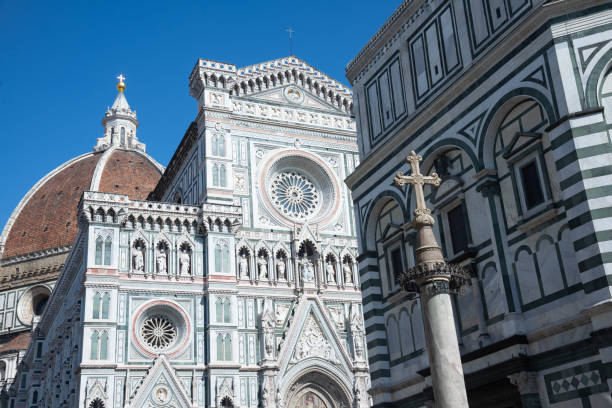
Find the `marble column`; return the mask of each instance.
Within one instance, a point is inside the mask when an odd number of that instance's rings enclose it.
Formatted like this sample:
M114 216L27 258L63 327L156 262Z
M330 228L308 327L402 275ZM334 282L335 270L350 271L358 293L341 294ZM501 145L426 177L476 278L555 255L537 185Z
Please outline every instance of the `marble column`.
M525 371L510 375L508 377L511 383L517 387L519 391L523 408L538 408L542 407L538 391L537 382L537 373L533 372L525 372Z
M434 187L440 186L441 179L434 173L430 176L424 176L420 171L419 164L423 158L412 151L406 159L411 168L411 175L405 176L402 172L395 175L394 182L400 187L407 184L413 186L416 202L412 224L416 232L415 267L402 272L396 279L405 291L420 292L426 344L429 358L434 399L436 408L468 408L468 404L450 292L457 289L467 282L470 274L461 266L446 264L433 231L434 219L426 206L423 189L425 183Z

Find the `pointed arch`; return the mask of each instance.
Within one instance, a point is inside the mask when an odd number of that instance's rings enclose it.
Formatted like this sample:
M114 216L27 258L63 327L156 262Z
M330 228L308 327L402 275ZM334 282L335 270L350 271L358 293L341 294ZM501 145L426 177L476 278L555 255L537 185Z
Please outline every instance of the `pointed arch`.
M92 318L94 319L98 319L100 318L100 314L101 296L100 292L96 292L93 298L93 307Z
M227 173L226 166L224 165L220 165L219 174L219 185L222 187L227 187Z
M105 292L102 298L102 311L101 313L102 319L108 319L109 317L110 298L110 294L107 292Z
M112 238L109 236L105 238L104 245L104 265L108 266L111 265L112 245Z
M98 265L102 265L103 255L103 239L100 235L96 238L95 245L95 263Z
M105 329L101 334L100 339L100 344L99 359L102 360L106 360L107 358L108 344L108 333Z
M217 360L219 361L223 361L224 353L224 340L223 336L221 333L217 334L216 344L217 354Z
M90 359L93 360L97 360L99 355L99 335L97 330L93 330L91 334L90 339Z
M213 186L218 186L219 184L219 166L216 164L214 164L212 169L213 177Z

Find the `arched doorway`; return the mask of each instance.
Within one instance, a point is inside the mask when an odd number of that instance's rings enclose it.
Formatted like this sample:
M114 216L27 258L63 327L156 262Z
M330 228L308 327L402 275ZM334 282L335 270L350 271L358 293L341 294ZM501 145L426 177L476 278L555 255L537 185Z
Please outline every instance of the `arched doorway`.
M287 401L286 408L338 408L351 406L347 390L334 379L326 374L319 372L310 372L301 376L291 385L286 393L285 401Z

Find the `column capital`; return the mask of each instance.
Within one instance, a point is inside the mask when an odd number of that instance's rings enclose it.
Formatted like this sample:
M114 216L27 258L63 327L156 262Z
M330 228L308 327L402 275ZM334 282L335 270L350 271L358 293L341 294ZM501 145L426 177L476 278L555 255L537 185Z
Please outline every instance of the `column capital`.
M467 282L470 278L470 271L461 265L449 264L443 261L438 262L427 262L421 263L399 274L397 278L397 281L403 289L409 292L420 292L431 284L435 284L433 288L427 289L428 293L434 290L435 294L442 293L457 289ZM441 282L445 284L438 284Z
M481 193L485 197L496 195L500 195L501 192L498 180L491 178L487 178L481 183L476 187L476 191Z

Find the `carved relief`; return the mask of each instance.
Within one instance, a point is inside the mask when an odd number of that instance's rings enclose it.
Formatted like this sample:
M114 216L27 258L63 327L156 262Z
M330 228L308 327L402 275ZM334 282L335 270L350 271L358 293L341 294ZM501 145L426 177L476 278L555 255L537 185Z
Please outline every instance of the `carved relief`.
M332 346L323 333L319 325L312 314L307 319L299 339L296 345L294 353L291 362L296 363L304 359L316 357L322 358L335 364L340 364L339 360Z

